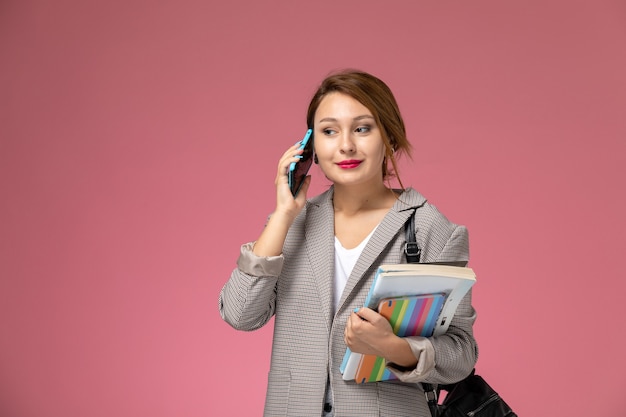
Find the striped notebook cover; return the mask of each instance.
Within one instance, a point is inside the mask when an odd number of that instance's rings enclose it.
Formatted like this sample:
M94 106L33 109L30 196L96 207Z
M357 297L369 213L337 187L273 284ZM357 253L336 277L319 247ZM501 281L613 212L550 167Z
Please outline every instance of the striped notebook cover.
M396 335L403 337L410 336L421 336L428 337L432 335L440 312L445 300L445 294L429 294L385 299L380 301L378 310L381 315L388 319ZM355 377L356 383L372 382L397 379L385 366L385 362L383 358L373 355L362 355Z

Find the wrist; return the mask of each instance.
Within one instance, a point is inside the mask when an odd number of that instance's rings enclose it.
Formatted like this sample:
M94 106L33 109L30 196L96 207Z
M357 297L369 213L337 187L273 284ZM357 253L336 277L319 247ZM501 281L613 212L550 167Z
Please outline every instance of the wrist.
M273 221L278 223L283 224L288 228L297 216L298 212L292 209L288 208L283 208L277 207L274 211L269 217L269 221Z
M401 337L395 336L388 346L387 355L383 355L387 362L391 362L405 368L411 368L415 367L418 361L413 352L408 341Z

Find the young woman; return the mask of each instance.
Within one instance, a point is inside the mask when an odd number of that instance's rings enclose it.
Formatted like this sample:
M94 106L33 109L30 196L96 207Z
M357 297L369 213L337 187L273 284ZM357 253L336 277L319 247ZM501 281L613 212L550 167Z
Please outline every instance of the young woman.
M327 77L311 100L306 122L313 131L315 162L333 185L326 192L306 200L311 177L306 178L296 198L291 194L287 177L288 167L301 155L297 144L287 149L279 160L276 178L276 206L258 240L242 245L236 268L220 293L219 307L222 318L237 330L257 330L275 316L273 346L265 408L265 416L431 416L420 383L447 384L461 380L471 372L477 359L477 349L472 330L475 316L470 293L463 299L445 335L427 338L395 336L387 320L375 311L362 307L379 264L407 262L403 250L405 241L404 224L415 212L417 242L422 251L421 262L466 262L468 258L468 237L466 228L452 223L412 188L394 190L388 186L389 178L397 173L397 157L411 150L395 98L385 83L370 74L358 71L343 71ZM399 381L358 384L343 380L339 369L347 346L354 352L381 355Z

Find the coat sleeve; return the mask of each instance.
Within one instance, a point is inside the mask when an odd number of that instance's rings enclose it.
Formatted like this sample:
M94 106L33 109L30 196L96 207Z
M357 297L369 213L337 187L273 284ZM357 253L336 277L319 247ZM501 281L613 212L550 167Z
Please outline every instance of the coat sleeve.
M413 352L418 359L418 363L415 369L400 369L391 363L387 364L390 370L401 380L405 382L425 382L439 384L450 384L458 381L469 375L474 367L478 357L478 349L473 334L473 324L476 318L476 313L471 303L471 289L460 303L447 331L444 335L429 338L419 337L410 337L406 338ZM449 224L448 233L445 233L448 237L444 244L436 244L437 239L433 238L434 245L424 244L425 262L444 262L467 261L469 257L469 243L467 229L463 226ZM426 232L435 233L435 237L440 237L446 228L440 228L435 232Z
M478 349L473 332L473 325L476 319L476 312L472 305L472 289L461 301L446 333L439 336L430 338L435 350L435 367L427 382L442 384L448 384L458 382L470 374L475 365L478 358ZM457 226L451 235L443 250L437 258L437 262L458 261L467 261L469 257L469 242L467 229L463 226Z
M253 242L242 245L236 268L220 292L218 303L221 316L229 325L238 330L252 331L264 326L271 318L275 312L276 290L277 281L283 266L283 256L261 257L256 256L252 251L254 243Z

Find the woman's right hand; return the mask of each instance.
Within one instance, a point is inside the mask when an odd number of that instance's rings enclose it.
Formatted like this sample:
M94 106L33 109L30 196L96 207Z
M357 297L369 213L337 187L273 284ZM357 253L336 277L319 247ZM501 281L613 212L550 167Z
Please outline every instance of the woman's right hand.
M265 227L253 247L253 252L258 256L277 256L281 254L283 245L290 226L306 204L306 196L310 183L311 179L308 174L305 178L300 189L295 198L292 194L288 182L288 172L290 164L299 160L297 156L303 154L299 147L300 143L298 142L287 150L279 160L277 173L275 183L277 192L276 203L276 208L270 217Z
M288 182L288 174L290 165L295 162L298 162L303 152L299 147L300 141L287 150L282 156L279 161L277 174L275 179L275 183L277 191L277 197L275 215L277 211L293 221L305 205L307 192L311 181L310 174L306 176L300 189L295 198L292 194Z

